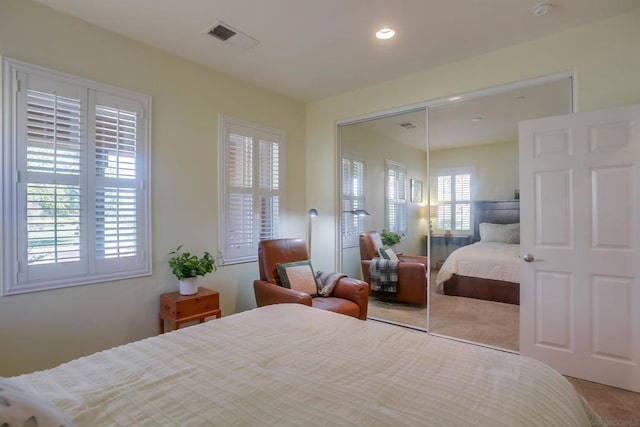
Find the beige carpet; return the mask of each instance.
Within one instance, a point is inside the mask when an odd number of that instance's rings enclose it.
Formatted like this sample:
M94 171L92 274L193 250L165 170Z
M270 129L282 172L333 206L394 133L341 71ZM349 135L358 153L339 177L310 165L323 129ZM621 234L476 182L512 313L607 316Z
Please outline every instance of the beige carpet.
M637 393L579 379L567 377L576 389L591 405L594 409L602 418L606 426L622 426L627 427L636 426L640 426L640 393Z
M449 296L438 293L432 290L430 294L431 301L429 327L430 333L449 336L515 351L519 351L519 306L469 298ZM368 313L370 317L423 329L427 329L427 308L408 304L393 303L370 297ZM435 283L435 274L432 274L431 283Z
M477 342L511 350L518 350L519 313L518 306L442 295L431 292L431 309L430 332L437 334L451 336L474 342ZM640 394L583 380L566 377L601 416L607 426L640 426ZM369 317L425 330L427 329L427 307L393 303L371 298L369 304Z

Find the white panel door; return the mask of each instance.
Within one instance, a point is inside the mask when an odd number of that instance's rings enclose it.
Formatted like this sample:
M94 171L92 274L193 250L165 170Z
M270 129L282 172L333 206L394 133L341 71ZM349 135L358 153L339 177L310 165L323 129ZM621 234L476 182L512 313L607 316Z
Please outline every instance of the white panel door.
M522 354L545 362L564 374L640 392L640 235L639 216L640 184L640 105L520 122L521 258L521 291L520 350Z

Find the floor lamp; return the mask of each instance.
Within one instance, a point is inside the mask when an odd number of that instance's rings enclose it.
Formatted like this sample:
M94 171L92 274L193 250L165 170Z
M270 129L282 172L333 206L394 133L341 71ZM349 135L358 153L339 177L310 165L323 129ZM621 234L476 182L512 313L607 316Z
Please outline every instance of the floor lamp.
M318 212L317 209L311 208L308 212L308 245L309 259L311 259L311 254L312 234L312 222L313 218L318 216Z

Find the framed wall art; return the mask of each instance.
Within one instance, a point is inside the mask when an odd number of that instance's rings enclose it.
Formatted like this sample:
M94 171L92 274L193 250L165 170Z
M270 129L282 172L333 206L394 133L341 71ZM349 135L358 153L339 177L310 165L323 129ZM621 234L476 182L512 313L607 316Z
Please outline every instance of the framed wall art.
M414 203L422 203L423 199L423 183L421 180L417 180L411 179L410 182L410 201Z

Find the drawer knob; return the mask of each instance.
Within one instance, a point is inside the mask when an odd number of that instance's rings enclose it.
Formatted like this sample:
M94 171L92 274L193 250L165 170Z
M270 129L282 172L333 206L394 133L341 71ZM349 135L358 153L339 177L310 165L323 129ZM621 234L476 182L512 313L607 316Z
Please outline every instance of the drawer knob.
M201 297L197 297L195 300L197 301L195 302L200 302L201 301Z

